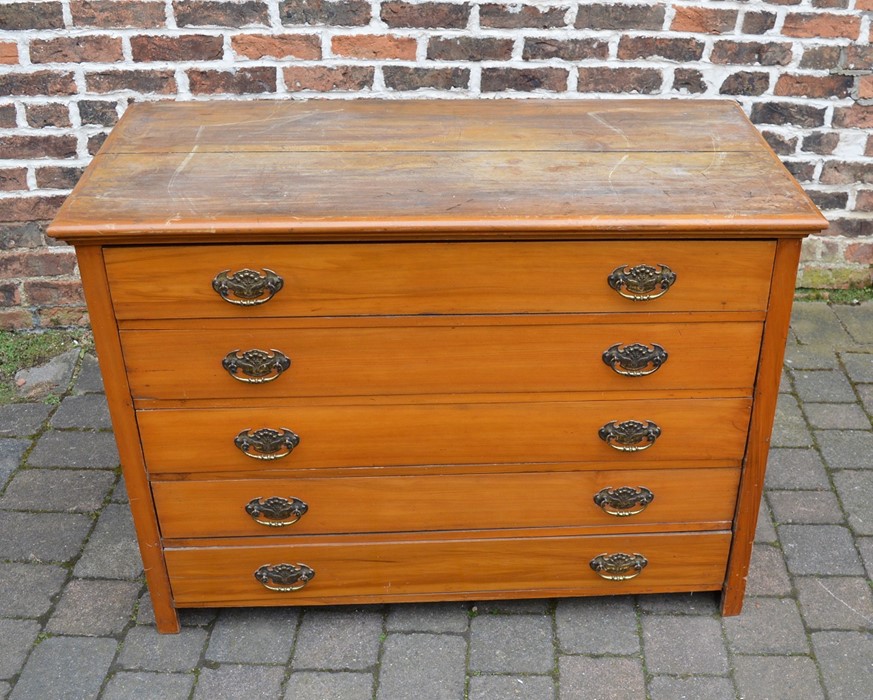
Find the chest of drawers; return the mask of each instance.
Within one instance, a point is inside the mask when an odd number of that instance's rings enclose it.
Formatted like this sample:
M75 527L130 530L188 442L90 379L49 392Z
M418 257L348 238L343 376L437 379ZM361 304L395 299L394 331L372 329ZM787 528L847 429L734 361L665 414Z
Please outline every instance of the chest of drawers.
M300 605L721 590L727 616L741 608L766 461L801 238L827 224L733 103L729 102L642 101L466 101L140 104L129 109L62 208L49 233L75 244L159 631L176 631L181 606Z

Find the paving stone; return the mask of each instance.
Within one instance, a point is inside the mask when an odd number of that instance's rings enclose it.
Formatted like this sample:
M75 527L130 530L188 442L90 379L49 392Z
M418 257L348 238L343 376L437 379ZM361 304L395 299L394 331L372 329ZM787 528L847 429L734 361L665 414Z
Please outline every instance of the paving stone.
M467 644L462 637L448 634L405 633L387 635L382 656L377 699L382 700L418 700L422 698L437 700L452 700L464 697Z
M873 414L873 384L860 384L855 386L862 403L865 409L868 413Z
M57 467L80 468L111 469L118 467L120 463L113 434L109 432L81 431L63 431L51 430L44 433L38 440L34 449L28 457L28 465L35 467Z
M275 700L281 696L281 684L284 677L285 669L281 667L224 664L216 668L203 668L200 672L193 700L237 700L241 698L248 700ZM313 696L312 700L320 696Z
M817 451L812 448L772 448L769 454L765 483L767 489L803 489L808 490L821 489L828 490L830 486L824 465Z
M737 696L732 682L728 678L714 677L701 677L681 678L666 676L654 676L649 685L649 700L736 700Z
M760 543L753 547L747 584L746 595L751 596L779 596L790 595L792 590L790 581L781 550L776 547Z
M554 666L554 647L551 618L546 616L520 615L481 615L471 620L470 643L470 669L478 672L535 673L548 673Z
M113 472L93 470L27 469L18 471L13 477L0 501L0 508L16 510L79 512L93 512L100 508L116 478Z
M102 696L102 700L185 700L189 698L194 681L194 674L138 672L126 672L122 671L114 675L108 682Z
M214 626L205 657L210 660L221 662L285 664L289 659L300 615L298 609L287 607L257 609L241 608L222 610Z
M850 533L846 527L832 525L783 525L778 529L789 572L796 575L820 574L825 575L843 574L850 575L863 575L863 568L859 560Z
M637 616L633 599L629 597L605 597L596 598L565 599L558 602L556 612L557 636L562 653L583 654L638 654L640 650Z
M873 686L873 637L868 633L823 631L811 634L813 649L819 665L826 689L830 697L841 700L870 700L870 690Z
M6 699L11 689L10 684L4 681L0 681L0 698Z
M53 358L47 362L37 367L22 369L16 372L14 377L15 381L16 392L21 398L36 399L41 399L53 393L57 394L64 393L69 386L80 351L76 349L71 349Z
M69 396L64 398L51 420L51 426L58 429L71 428L86 428L107 429L112 428L105 396L101 394L87 394L76 396Z
M873 491L873 470L861 471L854 471L846 470L833 473L833 479L837 492L842 502L848 524L855 533L862 535L873 535L873 501L870 496Z
M318 697L327 700L371 700L373 693L373 676L369 673L337 672L330 673L324 672L304 672L293 672L288 680L284 700L313 700Z
M869 578L873 578L873 537L856 538L856 544L867 570Z
M778 540L776 531L772 521L772 516L769 508L766 503L766 499L761 499L756 527L754 542L759 543L772 543Z
M862 577L799 577L795 580L801 612L808 627L812 629L837 630L854 630L873 629L873 598L868 580Z
M369 668L376 662L382 631L382 611L357 610L307 609L300 624L293 662L294 669L313 669L356 670Z
M861 344L873 344L873 303L867 301L856 306L848 305L834 305L833 310L855 341Z
M560 676L559 695L560 700L594 699L599 700L628 700L632 698L646 698L642 665L638 659L614 657L594 658L582 656L562 656L559 660L559 672Z
M859 353L845 352L840 354L846 372L852 381L858 383L873 383L873 353ZM0 420L1 425L3 420Z
M840 321L830 306L822 302L802 302L794 305L791 317L791 328L801 344L822 347L841 347L853 344L852 338L847 334Z
M638 597L639 606L644 613L661 614L671 614L708 615L715 614L719 609L718 594L709 592L662 594L642 595Z
M728 670L728 662L721 627L717 619L707 617L684 616L643 616L642 620L644 653L648 672L654 674L668 674L672 675L701 674L724 675Z
M468 700L552 700L555 696L554 680L547 676L520 675L516 676L478 675L470 678Z
M799 345L789 343L786 348L785 363L788 368L795 371L800 370L834 369L838 367L837 356L833 347L825 345Z
M67 570L59 566L33 563L26 564L14 563L0 563L0 617L30 617L35 618L40 617L48 611L54 597L61 589L68 574Z
M776 523L783 524L801 523L822 524L841 524L843 520L843 515L835 495L829 491L769 491L767 497Z
M0 406L0 437L24 437L33 435L38 432L51 410L51 406L40 403L14 403Z
M734 661L734 674L738 690L738 696L744 700L825 700L813 659L803 656L735 656Z
M781 394L778 400L775 421L771 441L772 447L810 447L813 442L802 413L793 395Z
M503 600L483 601L477 602L474 606L473 611L482 614L543 614L547 613L551 604L551 600L543 599L520 599L516 600Z
M46 627L47 632L62 634L89 636L106 636L120 633L131 619L141 585L135 582L96 580L74 580L68 583L56 608Z
M1 490L12 474L18 467L25 452L30 447L30 440L25 440L4 438L0 440L0 488Z
M851 385L845 375L839 370L809 370L794 372L794 384L797 395L803 402L828 403L851 403L857 400Z
M400 604L390 606L386 623L386 629L390 631L452 632L461 633L466 631L469 623L469 605L465 603L451 602L449 603L417 604Z
M75 576L83 578L93 577L121 579L137 579L142 573L142 563L137 543L131 515L128 507L120 504L109 504L104 509L80 559L74 569Z
M179 621L181 626L204 626L210 624L217 618L218 610L207 608L184 608L178 610ZM154 611L151 599L147 591L141 595L137 605L137 612L136 623L142 625L155 625L155 620Z
M189 671L197 667L207 638L207 631L199 628L182 628L178 634L159 635L154 627L146 626L138 626L130 629L124 641L118 664L120 668L151 671Z
M129 500L128 494L126 488L126 484L123 474L119 479L112 493L111 500L112 502L128 504Z
M804 405L804 410L812 427L818 429L867 430L871 429L871 422L860 406L855 403L836 404L826 403L809 403Z
M102 378L96 357L90 354L85 354L80 365L79 373L76 379L73 389L73 393L77 394L99 392L103 392L104 388Z
M816 431L816 437L826 464L832 469L873 469L873 431Z
M78 553L92 525L92 521L88 516L80 514L45 513L32 513L0 511L0 560L44 562L60 562L67 561Z
M96 698L117 649L117 642L112 638L54 637L46 639L37 645L29 657L21 674L10 696L10 700L32 700L36 698Z
M31 620L20 620L0 619L0 679L9 679L20 672L29 651L40 631L40 626L38 622Z
M803 624L795 601L790 598L747 598L744 603L742 615L722 618L729 645L734 653L757 654L784 654L808 652L808 645Z

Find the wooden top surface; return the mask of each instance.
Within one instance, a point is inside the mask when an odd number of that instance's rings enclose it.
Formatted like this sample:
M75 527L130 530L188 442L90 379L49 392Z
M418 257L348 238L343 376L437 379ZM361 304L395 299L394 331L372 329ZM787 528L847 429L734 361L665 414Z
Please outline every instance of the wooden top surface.
M73 242L149 242L247 240L354 240L502 238L586 238L607 232L700 235L734 232L738 235L801 235L828 225L733 101L645 100L573 101L369 101L309 101L148 103L131 106L60 211L48 233Z

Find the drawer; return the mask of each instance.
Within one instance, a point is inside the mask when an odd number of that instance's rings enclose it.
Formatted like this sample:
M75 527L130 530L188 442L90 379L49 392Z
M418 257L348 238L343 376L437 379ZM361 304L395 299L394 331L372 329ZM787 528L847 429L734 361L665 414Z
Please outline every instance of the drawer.
M526 595L595 595L719 589L723 581L730 539L730 532L602 536L536 536L534 530L523 537L421 539L414 541L383 538L353 541L347 538L289 540L265 546L226 546L165 549L165 556L176 605L283 605L354 602L378 596L379 602L485 597L496 594L524 591ZM641 555L647 562L636 577L628 580L606 580L593 570L590 562L600 555ZM297 591L269 591L254 575L259 569L268 586L299 586L293 568L281 579L279 564L306 565L315 575ZM636 574L633 568L608 567L615 576Z
M476 393L696 389L752 389L762 331L760 323L674 323L585 325L581 322L547 325L533 317L521 317L511 324L455 318L422 326L316 327L299 326L252 330L237 328L198 330L122 331L121 336L132 394L139 399L249 399L283 397ZM652 372L644 376L626 376L633 372Z
M686 523L701 523L695 529L725 529L733 518L740 469L685 469L420 476L156 481L151 484L164 538L176 538L425 531L574 526L619 527Z
M249 471L347 466L577 462L611 462L628 468L640 462L727 460L727 466L739 465L743 455L751 403L750 399L641 399L633 401L587 401L500 403L313 405L304 403L236 409L166 409L137 411L146 463L151 473ZM618 451L599 438L600 429L615 422L635 421L644 423L650 432L631 445L635 426L626 424L628 447L639 447L648 443L656 430L647 423L653 421L661 433L648 448L638 451ZM242 431L249 431L248 452L260 458L249 457L234 442ZM281 441L267 433L253 434L264 429L283 435Z
M105 249L104 254L114 308L118 319L428 314L555 313L618 311L759 311L766 308L776 243L764 241L666 241L360 244L118 247ZM609 276L619 268L636 268L641 265L654 267L659 274L665 264L677 277L659 298L638 302L623 297L607 283ZM264 295L250 300L267 302L244 306L227 302L212 286L221 271L234 275L245 268L266 275L265 268L281 278L281 289L275 279L245 286L237 277L226 283L243 293ZM637 269L624 282L642 285ZM243 301L231 289L224 292L232 301ZM615 282L625 294L629 292L622 281ZM660 283L651 294L664 291Z

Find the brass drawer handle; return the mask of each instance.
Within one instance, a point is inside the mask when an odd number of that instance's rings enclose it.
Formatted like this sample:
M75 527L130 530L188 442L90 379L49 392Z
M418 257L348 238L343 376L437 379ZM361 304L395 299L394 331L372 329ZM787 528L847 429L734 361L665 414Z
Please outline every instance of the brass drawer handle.
M655 267L641 264L633 267L619 266L608 276L607 281L610 287L623 297L635 301L645 301L655 299L665 294L675 282L677 275L667 266L662 264Z
M602 355L603 362L619 375L633 377L647 376L657 371L668 359L668 354L662 346L653 343L651 347L638 343L624 345L616 344L609 347Z
M606 487L593 496L594 503L607 514L618 517L627 517L642 513L654 499L654 495L652 491L644 487L634 488L625 486L617 489Z
M288 455L299 445L300 437L292 431L286 428L280 428L281 431L268 428L263 428L256 431L249 429L242 430L234 439L235 446L247 456L255 459L268 460L274 460L282 458Z
M613 421L604 425L598 432L599 437L611 447L619 451L630 452L641 451L650 448L661 434L661 428L652 421L643 422L632 420L621 422Z
M604 553L592 559L589 564L592 570L605 579L615 581L629 580L637 577L648 564L648 560L642 555L636 553L632 555L623 553L608 554Z
M250 306L262 304L268 301L283 288L284 281L278 274L268 268L263 268L263 274L251 269L246 268L234 273L227 270L217 273L212 282L213 289L226 301L232 304L243 306Z
M254 498L245 506L245 510L255 522L261 525L271 527L283 527L293 525L308 511L308 505L300 499L294 498L288 499L281 497L274 496L266 499L259 497Z
M283 353L274 349L269 352L257 349L253 349L242 352L238 349L228 353L222 361L222 366L230 375L234 379L244 383L257 384L270 382L276 379L291 366L291 360Z
M269 590L280 592L292 592L302 589L315 575L315 571L303 563L293 564L282 563L277 565L263 565L254 572L254 578Z

